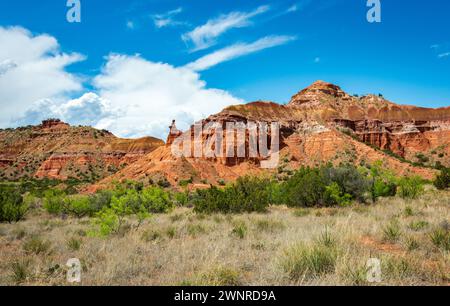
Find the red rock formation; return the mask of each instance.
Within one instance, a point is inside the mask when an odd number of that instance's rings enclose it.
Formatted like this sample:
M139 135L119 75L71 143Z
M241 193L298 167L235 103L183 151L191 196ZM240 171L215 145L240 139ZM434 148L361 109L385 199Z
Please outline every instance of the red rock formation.
M318 81L294 96L288 105L260 101L242 105L231 106L219 113L199 122L204 127L211 122L217 122L223 129L226 138L226 123L275 122L280 123L280 159L279 168L292 170L304 165L316 165L328 162L338 164L342 162L361 163L372 163L378 160L383 160L386 166L403 175L417 174L429 179L433 178L437 171L412 165L381 151L387 150L412 161L417 161L417 153L425 154L431 164L439 162L450 167L450 108L432 109L397 105L379 96L370 95L361 98L348 95L337 86L326 82ZM220 179L233 180L242 175L262 173L277 173L281 169L263 170L259 165L265 159L261 156L253 157L248 156L248 133L246 137L246 157L223 157L217 156L196 158L192 157L174 157L170 148L174 141L181 133L172 124L166 147L161 147L99 184L104 185L113 180L128 179L147 181L151 179L165 177L176 187L178 180L192 178L195 185L206 181L215 185ZM205 142L218 136L213 130L201 133L200 141ZM194 127L185 132L195 145Z
M0 130L0 179L8 179L12 180L24 177L50 178L57 179L77 178L81 180L94 180L101 179L114 173L149 153L158 147L164 145L163 141L150 137L138 139L121 139L116 137L108 131L102 131L87 127L73 127L57 119L44 120L39 126L14 129Z

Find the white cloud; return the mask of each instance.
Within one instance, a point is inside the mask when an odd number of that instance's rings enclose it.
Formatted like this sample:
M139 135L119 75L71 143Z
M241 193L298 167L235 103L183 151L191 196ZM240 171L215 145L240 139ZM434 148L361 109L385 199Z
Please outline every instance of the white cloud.
M19 124L22 125L35 124L47 118L58 118L73 125L97 126L105 117L112 119L116 116L115 115L108 101L89 91L79 98L67 101L59 100L45 99L37 101L27 110L23 117L19 119Z
M82 55L61 53L56 39L46 34L35 36L25 29L18 27L5 28L0 26L0 106L2 110L0 114L0 126L9 126L36 101L46 99L57 99L64 98L70 92L81 90L82 86L81 80L64 70L67 66L84 59Z
M148 61L138 56L110 55L101 73L94 80L94 85L97 89L99 96L109 102L110 114L105 116L95 125L99 128L105 128L122 137L136 137L148 135L159 137L164 139L168 131L168 126L172 119L176 119L178 127L185 130L194 122L220 111L227 106L244 102L223 90L207 88L206 84L197 73L185 68L177 68L167 64Z
M127 21L126 25L128 29L134 29L135 27L135 23L132 21Z
M295 4L293 5L286 10L287 13L297 12L299 9L299 7Z
M438 55L439 58L443 58L448 57L450 56L450 52L444 52L446 53L442 53Z
M285 44L296 39L296 37L292 36L267 36L256 41L252 43L240 43L224 48L202 57L197 60L186 65L186 68L196 71L203 71L223 62L229 61L236 58L265 49Z
M184 24L184 22L177 21L173 18L177 15L183 12L183 8L179 6L179 8L169 11L163 14L156 14L151 16L153 20L155 27L160 28L171 26L174 26Z
M209 20L206 24L196 27L193 31L183 34L182 38L185 42L189 42L193 43L194 47L191 51L197 51L206 49L216 44L216 38L233 28L239 28L246 27L252 24L250 19L260 14L267 12L271 8L268 6L261 6L253 11L245 13L246 12L232 12L228 14L222 15L214 19Z

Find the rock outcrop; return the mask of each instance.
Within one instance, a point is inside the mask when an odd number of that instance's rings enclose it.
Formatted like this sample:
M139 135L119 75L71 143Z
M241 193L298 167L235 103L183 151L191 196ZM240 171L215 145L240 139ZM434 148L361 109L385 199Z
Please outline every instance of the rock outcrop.
M57 119L44 120L41 125L12 129L0 130L0 179L16 180L22 178L47 178L64 180L71 178L87 181L96 181L106 177L131 164L160 146L164 145L163 141L155 138L149 137L134 140L118 138L106 130L98 130L88 127L73 127Z
M279 175L296 169L304 165L313 166L329 162L336 164L342 163L369 164L382 159L385 165L401 175L417 174L429 179L433 178L438 171L422 166L440 164L450 166L450 107L438 109L434 109L397 105L380 96L370 95L362 97L350 96L339 87L322 81L318 81L295 95L287 105L261 101L230 107L197 123L203 127L202 135L196 138L194 126L182 135L192 141L191 154L194 150L194 145L199 142L205 143L221 136L226 144L227 123L246 124L250 122L263 122L269 126L273 121L280 125L280 145L279 149L280 161L275 169L266 170L259 166L271 156L249 156L249 133L245 133L245 155L237 156L237 145L232 149L235 154L231 157L216 154L198 157L193 155L180 157L173 156L171 146L181 134L172 124L167 146L159 148L101 183L106 184L111 181L127 178L148 182L165 178L175 187L180 181L188 180L194 184L216 184L222 180L231 181L242 175L268 173ZM211 123L217 124L223 132L205 129ZM271 135L269 130L267 143L270 143ZM214 141L210 149L215 150Z

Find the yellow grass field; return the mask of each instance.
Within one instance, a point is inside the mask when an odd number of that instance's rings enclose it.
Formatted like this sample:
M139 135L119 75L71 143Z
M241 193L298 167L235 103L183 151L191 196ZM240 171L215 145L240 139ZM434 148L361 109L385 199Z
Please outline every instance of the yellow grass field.
M71 258L78 258L82 264L81 285L450 285L449 233L450 229L450 192L429 190L416 200L409 201L398 198L381 199L374 206L355 205L343 208L329 208L293 209L282 206L272 207L267 214L215 215L197 215L189 208L177 208L169 214L154 216L137 229L130 228L121 234L103 238L90 237L88 233L91 227L90 220L69 218L64 220L50 216L42 210L35 210L23 221L16 224L0 224L0 285L66 285L66 262ZM366 263L369 258L378 258L381 262L382 279L380 283L368 283Z

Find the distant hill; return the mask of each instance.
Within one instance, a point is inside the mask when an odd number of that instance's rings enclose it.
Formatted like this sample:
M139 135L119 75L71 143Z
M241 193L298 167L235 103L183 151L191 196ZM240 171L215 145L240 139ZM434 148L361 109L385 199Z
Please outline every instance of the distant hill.
M93 182L111 175L161 146L165 145L163 141L155 138L149 137L134 140L118 138L106 130L99 130L89 127L77 127L71 126L57 119L43 120L42 125L0 130L0 179L7 180L14 180L30 178L47 178L63 180L72 178L84 181Z

